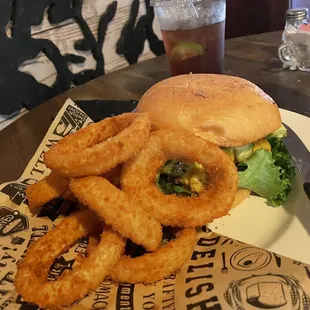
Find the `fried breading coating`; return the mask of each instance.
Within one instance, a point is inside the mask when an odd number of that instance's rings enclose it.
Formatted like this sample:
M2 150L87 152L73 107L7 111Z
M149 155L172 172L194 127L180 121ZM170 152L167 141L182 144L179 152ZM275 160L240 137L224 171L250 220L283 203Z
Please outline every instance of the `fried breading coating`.
M55 228L42 237L28 248L25 258L18 264L18 268L15 280L15 286L18 292L25 301L36 304L41 308L58 308L71 305L75 301L84 297L92 290L98 287L101 282L119 259L124 251L125 241L118 233L108 228L104 228L99 244L91 253L91 254L70 271L65 273L54 281L47 281L47 276L52 264L57 257L68 250L73 243L78 239L88 234L93 232L100 223L96 215L90 210L79 211L66 218Z
M133 258L129 256L123 256L120 261L117 262L110 274L111 279L117 282L140 283L152 283L160 280L167 276L172 274L178 271L189 257L193 250L197 235L196 229L184 229L177 233L176 238L157 250L139 257Z
M51 147L51 149L44 154L44 161L47 167L59 174L65 177L78 177L94 175L100 175L127 160L141 149L148 138L151 126L150 116L146 113L125 113L114 117L107 118L97 123L91 125L67 136Z
M146 211L138 204L132 201L120 190L114 186L108 181L101 177L87 177L83 178L70 180L70 188L79 201L87 206L94 211L109 225L125 237L129 238L135 243L142 246L146 249L150 251L157 249L161 242L162 234L162 228L159 222Z

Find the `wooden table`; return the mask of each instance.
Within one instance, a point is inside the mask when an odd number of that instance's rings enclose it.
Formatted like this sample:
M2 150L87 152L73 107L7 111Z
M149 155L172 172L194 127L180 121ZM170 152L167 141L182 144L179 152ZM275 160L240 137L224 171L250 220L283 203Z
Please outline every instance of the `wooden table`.
M157 82L169 76L166 57L164 56L137 64L99 78L77 88L71 90L45 103L28 113L0 132L0 143L1 147L0 158L0 183L17 179L23 171L42 140L54 117L66 99L70 97L74 100L104 99L122 100L139 99L146 90ZM306 115L310 117L310 74L297 71L293 72L283 69L277 55L277 50L281 40L281 31L263 34L227 40L226 47L225 70L227 74L243 77L255 83L272 96L280 107Z

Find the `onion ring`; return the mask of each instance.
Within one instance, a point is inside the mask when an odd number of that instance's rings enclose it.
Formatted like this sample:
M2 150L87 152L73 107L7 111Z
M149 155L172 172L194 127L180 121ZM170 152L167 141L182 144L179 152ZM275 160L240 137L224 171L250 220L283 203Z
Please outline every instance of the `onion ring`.
M117 233L109 229L105 229L101 236L100 242L93 252L79 264L69 272L65 273L55 281L47 281L47 277L50 267L55 259L61 254L68 250L73 243L78 239L92 232L96 225L100 225L97 216L89 210L85 210L77 212L66 218L55 228L30 246L24 259L18 264L18 268L15 280L15 286L20 295L28 302L35 303L41 308L56 308L70 305L75 301L83 297L98 286L121 256L124 250L125 242L123 238Z
M65 200L76 201L75 196L69 188L69 183L68 179L58 175L52 171L48 176L34 184L27 187L26 192L26 196L28 200L28 204L30 209L40 207L53 200L62 196ZM103 177L109 180L113 185L118 186L120 185L121 164L117 166L104 173Z
M28 200L28 204L30 209L36 208L41 206L61 196L65 193L68 188L68 183L69 183L67 179L53 172L51 172L48 176L34 184L27 187L26 192L26 196Z
M159 222L153 217L148 214L140 205L129 200L129 198L120 190L114 186L108 181L101 177L84 177L86 178L75 179L71 179L70 184L70 188L79 201L97 213L105 222L122 235L127 238L129 238L135 243L142 246L147 250L152 251L158 248L161 242L162 236L162 228Z
M100 175L128 159L142 148L148 137L151 125L150 116L146 113L125 113L115 117L107 118L95 124L92 124L87 127L67 136L51 147L51 149L44 154L44 161L47 167L59 174L66 177L78 177L94 175Z
M236 167L227 154L214 144L199 137L190 134L186 132L170 132L162 130L153 133L143 149L133 158L124 164L121 179L122 190L140 204L161 223L166 226L189 227L197 227L211 222L216 218L226 215L229 211L234 199L238 186L238 177ZM197 197L179 197L175 195L166 195L159 190L155 183L158 171L165 163L168 159L188 160L200 163L207 171L209 180L203 192Z
M177 233L176 239L171 241L159 249L155 251L136 258L132 258L124 255L116 264L110 273L109 276L112 280L117 282L138 283L152 283L160 280L167 276L176 272L180 269L192 252L195 244L197 233L195 229L186 228Z

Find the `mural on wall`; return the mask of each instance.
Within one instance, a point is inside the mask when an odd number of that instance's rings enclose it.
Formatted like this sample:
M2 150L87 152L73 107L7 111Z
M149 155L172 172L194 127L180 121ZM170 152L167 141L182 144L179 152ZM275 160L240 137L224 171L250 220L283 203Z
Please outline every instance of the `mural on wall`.
M0 7L0 114L8 115L23 108L30 109L54 96L67 90L71 87L82 84L94 78L129 65L165 53L159 30L154 17L153 9L149 5L149 0L125 0L113 1L91 0L1 0Z

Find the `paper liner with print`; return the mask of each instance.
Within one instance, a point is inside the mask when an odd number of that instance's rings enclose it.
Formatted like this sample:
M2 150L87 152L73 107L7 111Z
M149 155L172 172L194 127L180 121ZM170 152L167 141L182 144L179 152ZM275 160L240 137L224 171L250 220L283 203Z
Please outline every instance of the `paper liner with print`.
M194 251L178 274L170 276L161 281L151 285L116 284L111 281L103 281L97 289L82 300L72 305L72 309L189 309L234 309L238 310L247 309L310 309L310 266L240 242L208 231L201 231L198 235ZM16 263L22 258L30 244L45 234L61 220L63 215L74 208L74 203L58 199L46 205L34 214L29 212L24 191L27 186L41 179L50 172L43 163L42 156L51 146L67 134L87 126L93 121L69 99L67 101L55 119L38 149L19 180L0 185L0 309L15 309L32 310L38 308L23 301L16 291L13 284L16 271ZM69 252L59 257L52 266L48 279L55 280L65 269L71 269L74 263L74 254L85 253L87 242L85 238L74 245Z

